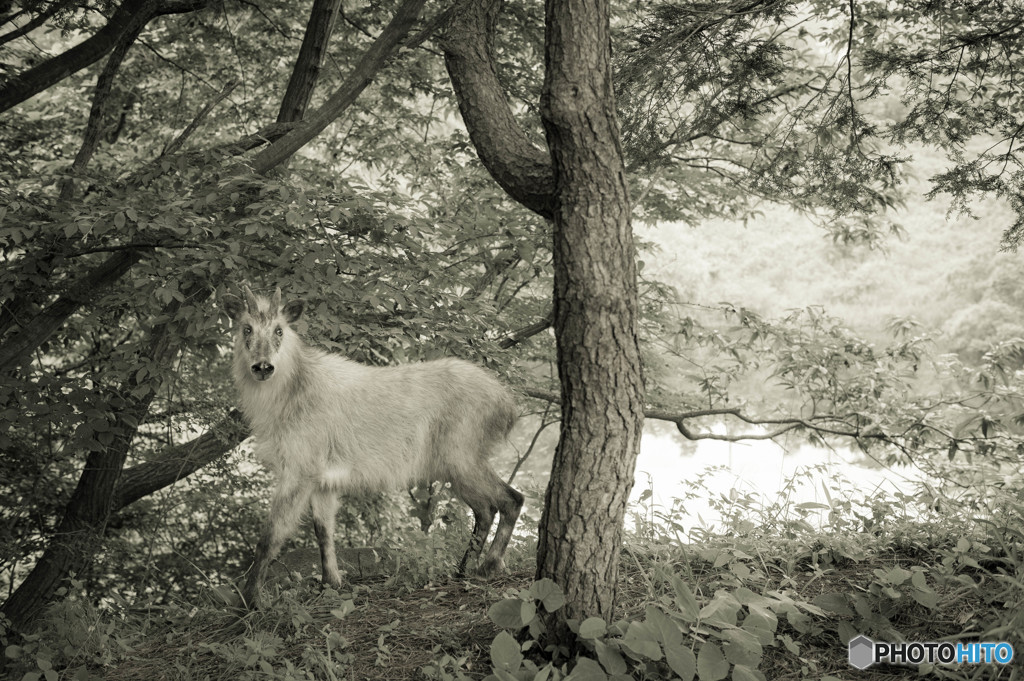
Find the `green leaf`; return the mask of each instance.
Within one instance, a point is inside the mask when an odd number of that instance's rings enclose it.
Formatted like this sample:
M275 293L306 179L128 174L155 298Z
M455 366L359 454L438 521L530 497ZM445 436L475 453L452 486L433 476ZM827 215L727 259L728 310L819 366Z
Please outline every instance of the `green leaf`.
M693 622L697 620L700 609L694 596L690 588L679 578L674 576L670 579L675 593L675 602L683 618L688 622Z
M505 631L501 631L494 639L490 647L492 665L496 668L511 672L517 671L522 663L523 657L519 644L512 635Z
M778 624L777 616L767 608L754 604L747 605L749 611L743 621L742 628L754 634L762 645L770 645L774 637Z
M859 630L847 621L840 621L837 626L837 634L842 644L847 645L851 639L860 634Z
M621 644L640 657L658 661L662 656L662 652L655 633L651 627L639 622L631 622Z
M589 617L580 624L579 633L579 637L587 639L592 639L604 636L607 630L606 622L602 618L596 617Z
M330 611L333 616L338 619L342 619L350 613L355 610L354 601L350 599L343 601L340 608L333 609Z
M927 591L915 589L913 589L910 594L913 599L920 604L932 610L937 609L938 603L938 596L934 591L928 590Z
M581 657L577 661L575 666L570 674L566 677L566 681L607 681L607 675L599 664L595 661L589 658Z
M679 646L665 647L665 658L673 672L683 681L690 681L696 673L697 665L696 657L690 648Z
M598 640L594 642L596 653L601 664L608 673L612 675L616 675L625 674L627 670L627 665L624 659L618 650Z
M742 629L729 629L722 632L721 636L725 640L724 649L725 655L728 661L734 664L745 664L755 668L759 665L763 654L762 646L755 635Z
M683 634L676 622L671 619L659 608L653 605L648 605L645 611L645 620L659 642L665 645L680 646L683 644Z
M733 667L732 674L732 681L766 681L766 677L761 671L742 664L737 664Z
M828 592L817 595L811 602L815 605L824 610L844 617L848 617L854 614L853 610L850 606L850 602L849 598L846 594L839 592Z
M547 612L555 612L565 604L565 598L562 589L552 580L548 578L542 578L532 584L529 590L530 595L541 602Z
M722 627L729 627L736 626L738 612L742 606L730 593L724 590L719 590L712 601L701 609L699 615L701 620L705 623Z
M488 616L494 623L503 628L516 630L520 629L527 624L522 618L524 601L520 599L504 599L491 606L488 610Z
M911 578L912 574L911 571L898 567L894 567L880 576L891 584L897 585L901 585ZM879 570L875 572L878 574Z
M729 663L725 658L720 647L716 644L711 642L705 642L700 649L696 657L697 670L700 681L718 681L725 678L728 673L729 667Z

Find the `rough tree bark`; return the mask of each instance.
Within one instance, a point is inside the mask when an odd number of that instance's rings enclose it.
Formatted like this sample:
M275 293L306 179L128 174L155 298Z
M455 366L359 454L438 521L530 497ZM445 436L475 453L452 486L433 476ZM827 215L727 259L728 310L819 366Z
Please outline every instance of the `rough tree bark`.
M511 197L554 222L554 319L562 397L562 427L540 527L537 575L554 579L567 594L567 606L547 622L552 642L569 647L574 639L565 620L613 616L625 507L631 487L643 422L644 393L636 327L638 301L630 209L611 82L608 3L604 0L548 0L546 11L545 85L541 104L549 155L540 152L515 123L497 78L488 46L501 0L471 0L459 4L443 41L447 67L469 133L486 168Z
M635 259L626 177L615 110L610 59L609 10L607 0L550 0L546 3L545 76L541 111L555 173L554 258L554 320L562 398L562 426L540 526L537 576L553 578L566 591L567 606L549 621L549 636L563 645L574 639L564 621L592 616L613 620L623 523L642 432L644 391L636 321L638 306Z

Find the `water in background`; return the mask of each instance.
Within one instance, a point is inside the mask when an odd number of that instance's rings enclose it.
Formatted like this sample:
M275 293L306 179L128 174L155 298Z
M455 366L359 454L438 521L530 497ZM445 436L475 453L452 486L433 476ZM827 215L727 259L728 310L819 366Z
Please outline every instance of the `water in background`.
M673 499L682 498L691 489L685 484L709 467L722 466L723 470L713 472L705 479L699 496L684 502L682 517L675 518L689 531L696 527L712 530L721 527L721 515L709 505L708 496L754 493L761 499L761 506L769 506L785 492L789 504L821 503L821 514L827 513L830 502L838 497L830 479L836 473L857 499L869 499L880 494L911 493L925 476L915 468L887 469L868 464L861 454L844 448L827 449L804 445L787 449L770 440L751 440L744 442L698 441L695 446L670 433L648 432L643 437L630 501L635 512L642 513L649 504L654 504L654 510L664 512L672 508ZM795 476L819 464L825 468L823 472L800 478L797 485L786 485ZM657 522L657 514L645 513L648 517Z

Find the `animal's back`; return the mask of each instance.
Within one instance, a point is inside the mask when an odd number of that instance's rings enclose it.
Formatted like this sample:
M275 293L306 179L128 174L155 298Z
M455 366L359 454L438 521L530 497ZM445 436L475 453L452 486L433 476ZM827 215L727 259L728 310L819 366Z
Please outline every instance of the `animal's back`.
M320 404L319 414L307 414L301 425L313 432L327 459L328 482L332 484L380 489L425 479L449 479L452 470L480 464L508 434L516 418L515 404L508 390L488 371L460 359L445 359L388 367L365 366L335 354L321 353L304 389L311 404Z

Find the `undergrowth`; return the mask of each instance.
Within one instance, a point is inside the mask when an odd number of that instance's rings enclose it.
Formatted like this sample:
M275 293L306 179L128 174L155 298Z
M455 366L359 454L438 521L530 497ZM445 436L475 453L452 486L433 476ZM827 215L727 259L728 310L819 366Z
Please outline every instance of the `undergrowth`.
M713 500L722 520L716 527L688 527L682 512L687 499L667 509L648 505L634 510L634 528L621 557L618 618L609 622L595 618L570 623L578 637L577 651L567 658L545 647L542 613L563 607L564 597L553 581L532 581L532 539L522 540L510 555L511 575L489 583L450 579L450 555L463 534L411 537L400 544L401 557L383 575L357 580L344 592L322 587L317 579L293 573L269 587L267 608L257 613L241 612L232 585L211 585L199 601L157 606L114 601L98 607L76 593L80 586L72 582L69 596L49 611L37 633L16 642L3 630L6 671L14 679L145 679L412 679L512 681L574 679L697 679L701 681L775 679L890 679L923 676L941 679L1021 679L1019 659L1007 665L875 664L862 671L849 666L847 643L860 634L876 641L1008 641L1019 655L1024 651L1024 504L1018 496L996 490L988 497L989 511L923 508L916 497L875 494L860 499L843 480L825 479L825 502L809 504L761 503L756 497L736 492Z

